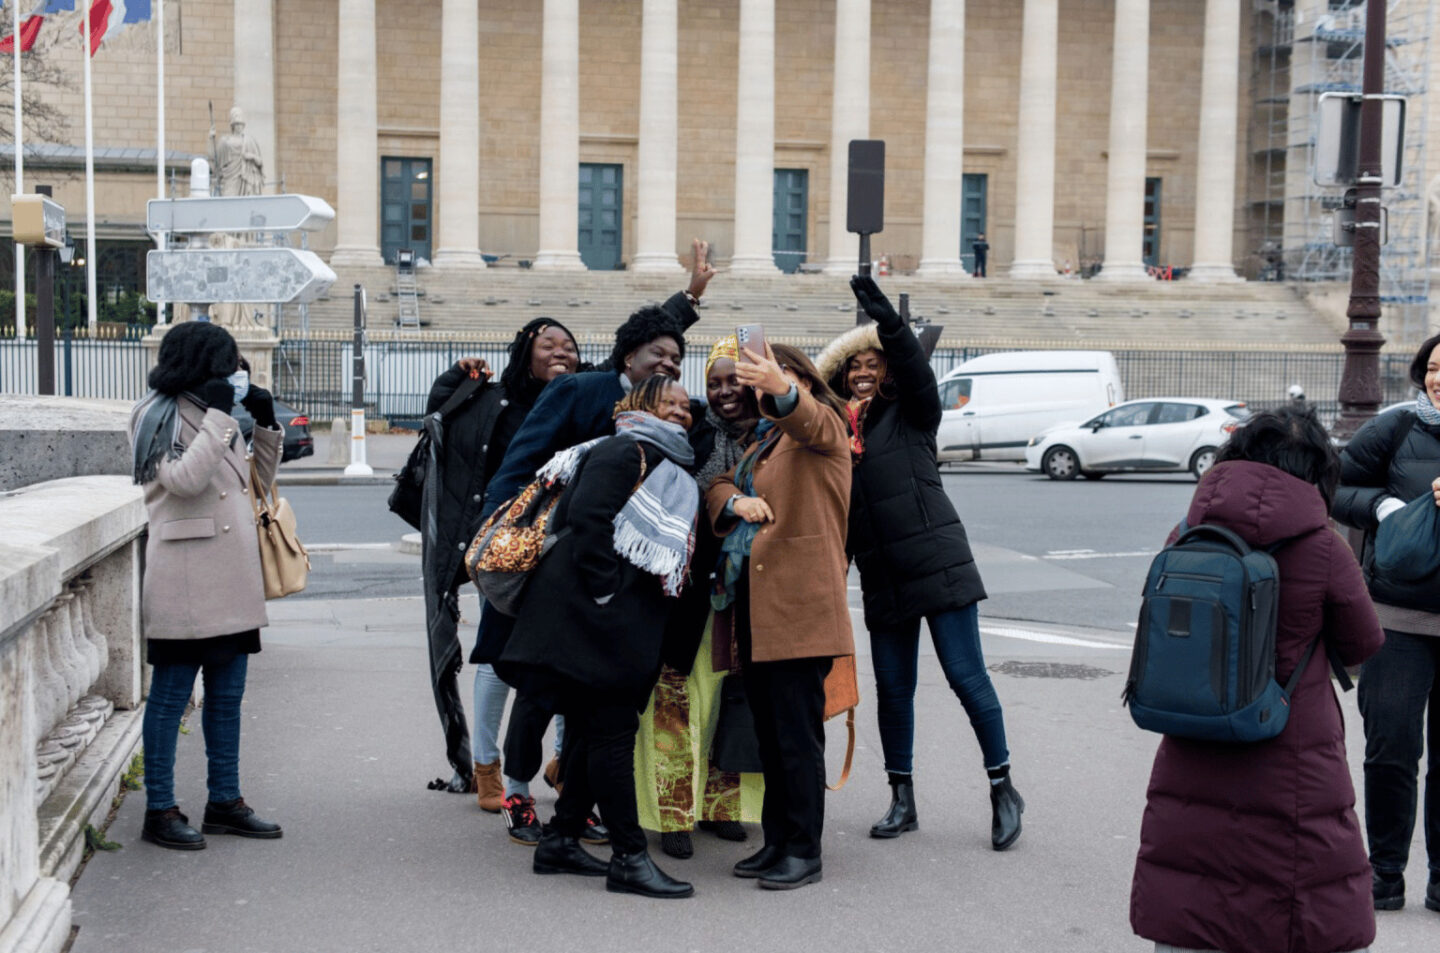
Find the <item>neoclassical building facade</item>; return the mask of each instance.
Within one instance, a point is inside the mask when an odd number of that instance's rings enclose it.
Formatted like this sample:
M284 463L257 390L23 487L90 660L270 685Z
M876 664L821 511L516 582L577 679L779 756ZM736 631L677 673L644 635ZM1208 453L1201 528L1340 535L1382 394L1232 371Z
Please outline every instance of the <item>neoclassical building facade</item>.
M1256 42L1265 15L1298 18L1353 4L1321 0L588 0L166 0L166 136L177 194L185 194L189 156L209 154L207 131L238 105L264 154L267 187L322 195L338 210L335 224L312 243L337 269L381 264L408 247L440 269L480 269L490 260L531 262L536 269L678 270L693 235L710 239L717 263L737 273L853 269L858 241L845 231L846 143L855 138L886 142L885 225L871 249L900 269L965 281L978 235L990 242L990 274L1032 279L1070 270L1117 281L1143 279L1149 266L1185 268L1197 281L1254 277L1264 265L1255 196ZM109 241L143 241L144 200L155 194L156 27L132 26L96 55L97 222ZM68 118L68 147L30 160L26 184L53 179L74 223L87 216L72 154L82 126L78 83L43 92ZM78 64L78 38L58 28L39 55Z

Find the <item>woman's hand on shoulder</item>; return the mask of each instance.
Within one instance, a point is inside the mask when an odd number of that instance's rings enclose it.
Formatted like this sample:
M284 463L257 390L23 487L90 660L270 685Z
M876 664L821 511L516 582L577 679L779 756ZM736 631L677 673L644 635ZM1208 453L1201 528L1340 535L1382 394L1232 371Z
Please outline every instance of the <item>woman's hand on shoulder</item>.
M734 501L733 507L736 515L748 523L775 522L774 512L763 498L742 496Z
M1440 478L1436 478L1432 483L1432 491L1437 507L1440 507Z
M491 373L486 360L481 357L469 357L458 360L456 366L472 377L489 378Z

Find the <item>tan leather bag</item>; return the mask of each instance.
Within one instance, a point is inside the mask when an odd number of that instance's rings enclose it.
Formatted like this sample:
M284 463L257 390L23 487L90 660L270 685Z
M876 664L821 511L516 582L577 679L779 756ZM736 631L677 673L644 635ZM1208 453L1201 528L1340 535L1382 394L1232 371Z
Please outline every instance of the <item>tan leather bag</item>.
M846 724L848 735L848 746L840 778L833 785L827 784L828 790L837 791L844 787L851 773L856 742L855 710L859 703L858 677L854 655L834 657L831 669L825 680L825 702L824 717L827 721L843 712L846 716Z
M296 520L288 501L276 495L273 484L266 486L262 484L253 459L250 471L251 498L254 510L266 599L276 599L305 589L310 568L308 553L296 534Z

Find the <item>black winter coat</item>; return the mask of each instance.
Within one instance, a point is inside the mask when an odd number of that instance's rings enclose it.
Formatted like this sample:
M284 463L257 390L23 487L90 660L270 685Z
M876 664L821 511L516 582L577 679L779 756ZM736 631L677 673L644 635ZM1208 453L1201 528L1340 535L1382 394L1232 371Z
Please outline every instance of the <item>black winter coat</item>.
M511 397L502 385L488 382L444 421L439 462L436 539L426 541L427 576L455 589L467 580L463 564L464 552L482 524L481 509L489 477L497 470L506 448L498 442L491 442L503 414L525 418L540 390ZM466 372L455 366L437 378L427 399L426 415L436 412L466 379ZM519 422L514 426L503 428L513 435Z
M1374 508L1387 495L1407 502L1432 493L1431 481L1440 475L1440 428L1421 423L1411 409L1401 409L1377 415L1361 427L1343 451L1341 481L1332 511L1338 521L1366 531L1361 561L1370 594L1377 603L1440 613L1440 579L1435 576L1413 581L1393 581L1374 574L1373 534L1378 525ZM1413 420L1411 428L1396 445L1400 430L1407 416Z
M494 668L506 682L544 706L558 711L560 700L577 692L587 692L644 709L660 673L663 635L672 603L657 576L640 570L615 552L613 521L630 496L641 473L641 457L635 440L617 435L595 446L586 456L550 520L558 539L533 573L512 632ZM594 600L611 596L604 606Z
M892 628L904 621L970 605L986 596L963 524L943 488L936 459L936 437L942 413L936 380L915 333L904 327L878 332L898 400L874 397L862 423L864 451L853 471L847 549L860 572L866 625L872 630Z

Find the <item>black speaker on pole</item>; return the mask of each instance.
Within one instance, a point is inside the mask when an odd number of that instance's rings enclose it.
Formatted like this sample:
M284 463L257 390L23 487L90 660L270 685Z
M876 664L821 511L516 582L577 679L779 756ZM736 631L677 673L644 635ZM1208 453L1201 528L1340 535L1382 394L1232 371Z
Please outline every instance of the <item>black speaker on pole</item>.
M883 140L851 140L849 144L849 168L847 202L847 231L864 235L883 232L885 144Z

